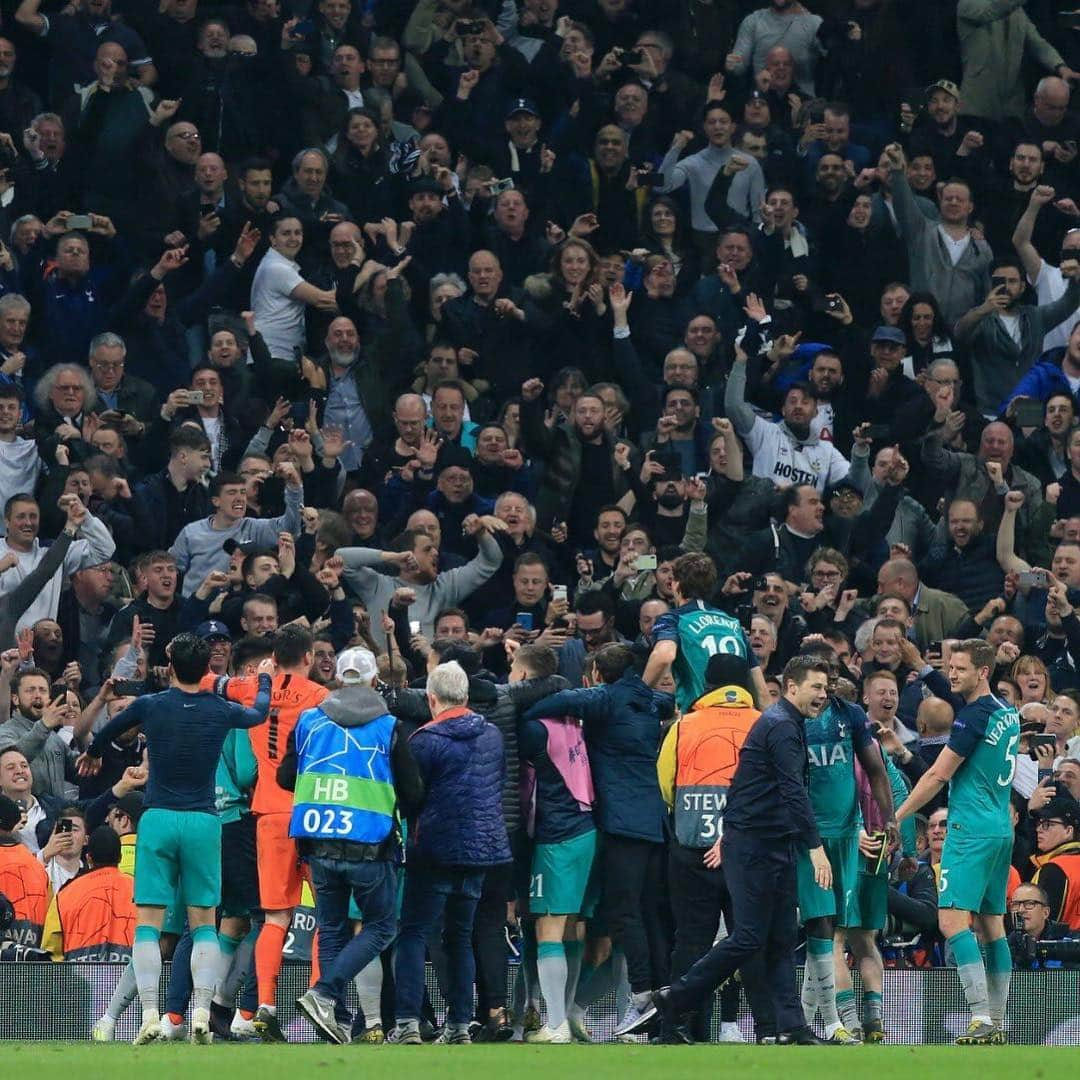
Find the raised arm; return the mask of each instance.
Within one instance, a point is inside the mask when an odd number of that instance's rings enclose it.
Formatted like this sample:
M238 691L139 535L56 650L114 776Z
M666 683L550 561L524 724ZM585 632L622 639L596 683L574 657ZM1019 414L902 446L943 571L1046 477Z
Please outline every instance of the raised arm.
M1012 236L1012 243L1021 261L1029 281L1034 284L1042 270L1044 261L1032 243L1033 230L1040 210L1055 197L1055 188L1044 185L1038 185L1033 190L1027 206L1018 220Z
M462 524L466 534L476 537L479 552L470 562L463 566L439 575L439 584L446 583L446 607L456 607L493 576L502 563L503 554L498 542L492 534L492 530L500 531L505 529L505 524L499 519L489 516L469 515Z
M35 35L42 36L46 34L48 26L46 18L40 14L39 9L41 0L22 0L15 12L15 21Z
M725 418L714 418L712 423L715 430L723 435L726 454L726 458L723 474L727 479L737 483L743 481L745 477L743 450L741 441L736 434L731 421Z
M1015 538L1017 515L1024 501L1024 493L1017 491L1010 491L1005 495L1004 510L997 532L996 547L996 556L1000 567L1006 573L1016 572L1020 573L1030 571L1030 565L1015 554Z
M749 434L757 419L753 410L747 402L745 397L747 376L747 366L745 354L737 355L732 367L725 390L724 405L725 412L734 425L736 432L744 437Z

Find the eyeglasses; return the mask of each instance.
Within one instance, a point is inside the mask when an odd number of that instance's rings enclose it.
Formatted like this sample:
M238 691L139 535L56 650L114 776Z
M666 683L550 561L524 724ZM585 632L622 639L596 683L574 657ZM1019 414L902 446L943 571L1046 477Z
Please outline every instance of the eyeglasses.
M91 367L97 367L103 370L116 370L124 366L124 360L95 360L91 362Z
M1057 819L1044 819L1036 820L1035 826L1036 830L1043 829L1047 829L1056 826L1064 828L1069 827L1063 820Z
M186 141L196 141L201 139L199 132L173 132L170 137L180 139Z
M941 378L930 376L926 380L943 386L957 386L961 381L957 378Z
M1018 909L1031 910L1040 907L1046 907L1049 906L1040 901L1033 899L1028 900L1012 900L1008 906L1012 909Z
M842 576L840 570L835 570L815 569L812 574L812 577L830 580L838 579Z

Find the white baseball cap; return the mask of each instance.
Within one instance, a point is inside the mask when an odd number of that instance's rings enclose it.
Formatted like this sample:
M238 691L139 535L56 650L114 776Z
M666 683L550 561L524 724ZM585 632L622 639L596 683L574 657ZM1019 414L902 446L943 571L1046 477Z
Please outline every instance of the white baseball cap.
M371 680L377 675L377 665L375 655L369 650L362 647L356 647L345 650L338 656L336 670L338 679L345 684L370 684Z

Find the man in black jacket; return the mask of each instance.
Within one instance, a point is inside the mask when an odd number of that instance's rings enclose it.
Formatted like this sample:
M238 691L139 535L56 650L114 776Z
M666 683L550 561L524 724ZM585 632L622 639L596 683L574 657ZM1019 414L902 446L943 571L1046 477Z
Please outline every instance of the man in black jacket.
M828 663L801 655L788 663L782 677L783 697L756 720L743 745L724 813L724 834L716 862L723 866L733 905L735 930L670 986L653 992L650 1005L631 1023L615 1031L616 1036L640 1031L660 1012L672 1030L677 1030L677 1016L692 1009L757 953L763 952L776 1018L778 1043L816 1045L822 1041L807 1027L794 981L793 957L796 944L796 854L801 845L808 849L816 883L825 890L832 887L832 870L823 847L808 794L807 753L804 719L817 716L828 701Z
M208 490L202 482L211 465L210 443L206 435L188 424L177 428L169 438L170 457L166 468L147 477L135 490L134 508L137 533L145 544L153 548L165 549L172 545L183 526L208 517L212 512Z

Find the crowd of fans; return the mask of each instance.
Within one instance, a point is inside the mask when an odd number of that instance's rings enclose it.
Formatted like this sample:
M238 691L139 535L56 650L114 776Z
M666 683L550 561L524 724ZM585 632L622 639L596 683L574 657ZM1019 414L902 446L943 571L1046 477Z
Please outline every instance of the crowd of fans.
M137 728L106 747L101 773L81 776L75 763L95 733L140 695L168 685L169 642L189 630L210 643L210 671L222 676L288 624L312 631L311 681L334 688L343 651L369 649L392 714L415 728L427 706L408 696L435 664L454 659L470 675L468 705L500 726L512 784L518 777L517 728L503 689L519 648L536 645L526 675L611 684L645 671L658 621L678 605L673 567L684 553L705 553L717 569L711 603L739 619L773 699L784 664L810 642L827 643L839 666L838 695L863 706L881 747L912 784L947 742L954 711L939 677L955 639L983 636L997 651L992 690L1021 710L1024 736L1015 777L1015 964L1053 967L1032 942L1080 934L1080 119L1070 97L1080 73L1075 11L1012 0L836 0L706 3L636 0L321 0L308 4L26 0L3 6L0 55L0 697L12 696L0 733L0 817L0 878L6 939L64 959L114 959L131 953L131 871L147 767ZM671 913L663 885L664 806L632 806L642 782L629 761L627 786L596 780L598 827L627 844L639 892L629 897L609 859L604 882L622 933L648 933L646 986L661 985L671 961ZM937 874L948 810L940 799L908 852L894 852L883 949L894 966L945 964L936 918ZM515 898L524 924L528 897L503 865L493 869L476 917L480 1021L506 1026L504 900ZM115 918L98 950L74 920L89 892L110 898ZM501 808L514 845L524 834L515 789Z

